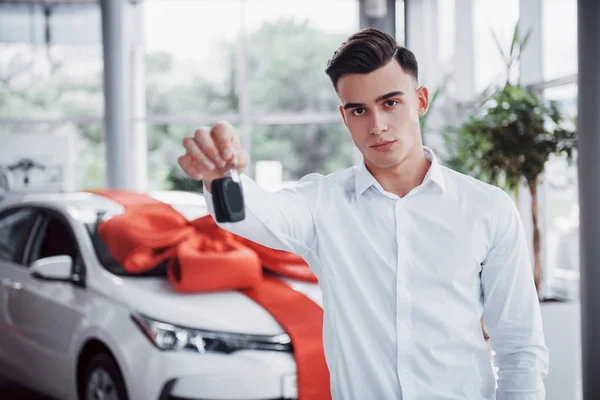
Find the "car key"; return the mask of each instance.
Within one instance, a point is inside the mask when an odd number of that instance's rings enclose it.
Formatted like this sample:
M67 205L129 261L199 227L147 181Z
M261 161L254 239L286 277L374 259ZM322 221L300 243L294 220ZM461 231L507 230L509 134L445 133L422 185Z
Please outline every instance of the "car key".
M213 180L211 184L211 190L216 218L217 222L236 222L244 220L245 216L245 207L244 203L240 177L237 168L237 156L234 152L233 168L226 172L224 177Z

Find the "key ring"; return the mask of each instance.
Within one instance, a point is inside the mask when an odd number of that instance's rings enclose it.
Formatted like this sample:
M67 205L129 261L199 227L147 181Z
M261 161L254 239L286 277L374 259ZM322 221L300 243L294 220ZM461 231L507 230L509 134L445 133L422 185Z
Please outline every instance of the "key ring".
M241 184L240 179L239 173L237 170L238 162L238 158L237 153L233 150L232 149L233 155L233 167L226 171L225 174L226 176L230 176L235 183Z

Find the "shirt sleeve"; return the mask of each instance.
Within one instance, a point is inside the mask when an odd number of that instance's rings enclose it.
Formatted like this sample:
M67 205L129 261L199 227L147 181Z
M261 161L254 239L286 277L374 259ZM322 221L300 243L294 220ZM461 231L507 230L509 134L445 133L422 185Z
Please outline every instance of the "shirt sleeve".
M484 321L490 337L490 345L496 353L494 361L498 369L498 379L497 400L545 400L545 389L543 380L548 373L549 363L549 356L544 337L539 301L535 287L526 238L521 218L513 200L502 191L502 202L496 223L496 233L486 260L482 264L481 282L484 300Z
M314 259L316 242L315 213L311 205L319 195L318 180L319 175L311 174L304 177L292 188L287 188L274 192L265 191L246 175L242 173L241 180L245 206L245 220L233 223L217 223L220 227L242 237L268 247L298 254L310 263L309 259ZM214 206L211 193L204 189L204 193L209 213L215 218Z

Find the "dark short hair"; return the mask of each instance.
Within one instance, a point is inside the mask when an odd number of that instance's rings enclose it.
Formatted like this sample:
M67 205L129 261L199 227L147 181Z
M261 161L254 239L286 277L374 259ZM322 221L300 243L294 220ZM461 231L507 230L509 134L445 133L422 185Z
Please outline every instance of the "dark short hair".
M366 74L386 65L394 58L395 58L405 72L411 75L418 81L418 65L415 55L405 47L399 46L395 39L389 34L373 28L367 28L356 33L348 38L334 53L328 62L325 72L330 78L336 91L338 80L345 74L351 73Z

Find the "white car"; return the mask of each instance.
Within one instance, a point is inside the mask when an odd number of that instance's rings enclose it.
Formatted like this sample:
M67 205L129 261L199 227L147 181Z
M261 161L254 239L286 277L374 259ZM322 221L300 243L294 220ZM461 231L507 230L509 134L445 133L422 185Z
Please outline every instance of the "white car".
M28 194L0 202L0 374L57 399L106 400L229 399L292 399L297 397L296 368L289 336L267 311L238 291L198 294L180 294L172 288L160 267L142 275L130 275L110 255L96 233L97 223L103 216L123 213L122 205L103 196L83 192L79 193ZM154 192L153 197L171 204L189 219L207 214L204 199L198 193ZM318 285L281 278L290 285L321 305L321 296Z

